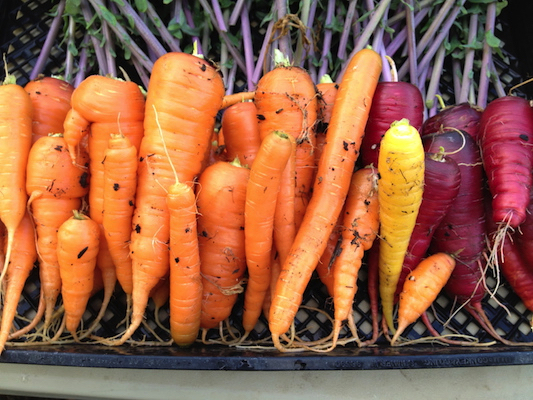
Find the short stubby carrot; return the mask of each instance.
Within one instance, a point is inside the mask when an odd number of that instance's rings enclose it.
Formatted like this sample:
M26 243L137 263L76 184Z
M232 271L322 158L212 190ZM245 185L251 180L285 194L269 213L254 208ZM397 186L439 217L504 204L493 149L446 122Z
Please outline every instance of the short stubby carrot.
M455 267L456 261L450 254L440 252L431 255L420 262L417 266L407 277L404 283L402 291L399 296L398 319L398 325L395 333L391 340L391 344L394 344L398 338L410 324L414 323L432 304L448 281Z
M0 194L0 219L6 227L8 242L5 258L5 264L9 266L9 261L12 250L15 232L24 216L26 209L27 194L25 190L26 170L28 156L32 142L32 130L33 108L29 95L21 86L17 84L13 76L8 75L0 88ZM4 268L0 276L0 283L4 278L7 268Z
M253 330L260 316L265 296L270 285L271 271L271 250L273 245L275 212L283 173L288 162L294 151L294 138L283 131L273 131L264 138L255 160L250 169L250 176L247 184L245 210L245 223L244 227L246 260L248 275L248 281L244 298L243 326L246 335Z
M343 216L343 226L337 255L332 265L333 275L334 332L332 348L335 347L339 336L343 321L352 319L351 314L354 298L357 292L357 284L358 274L362 264L362 260L366 250L371 248L377 236L379 229L378 176L377 169L373 167L366 167L358 170L354 173L347 196ZM354 335L356 334L355 326L351 326Z
M33 122L33 131L32 140L34 142L41 137L46 136L51 133L63 133L64 127L64 121L68 112L71 108L71 97L75 87L65 80L58 77L50 76L41 76L36 79L29 82L23 87L29 95L32 102L34 111Z
M378 161L378 170L380 177L378 188L380 228L379 236L381 240L379 260L379 276L380 296L384 318L389 328L394 331L393 317L394 295L401 272L404 259L419 211L423 195L425 163L425 153L419 132L406 119L394 122L382 138Z
M238 157L242 165L251 165L259 149L261 141L257 116L257 108L254 102L249 101L238 103L224 110L221 122L221 128L223 133L225 150L228 160L232 160Z
M220 161L205 169L199 178L197 198L198 212L198 232L203 290L202 305L201 329L210 329L216 327L229 316L237 300L238 294L243 292L244 284L243 280L246 271L245 236L244 230L245 222L244 213L245 207L247 182L250 174L250 170L238 164Z
M200 257L197 230L197 209L195 193L189 185L179 182L170 186L167 200L170 216L170 294L169 298L170 320L170 330L173 341L179 346L190 346L197 338L200 329L202 296L202 280L200 270Z
M99 224L74 209L74 215L61 225L57 234L58 240L57 255L62 283L61 293L65 312L65 327L76 339L78 326L86 309L87 304L93 289L94 270L96 266L96 260L99 248L100 232Z
M318 167L312 195L301 224L287 258L282 266L270 309L269 326L275 346L283 351L284 347L279 343L279 338L288 331L301 304L304 291L318 263L343 207L359 150L373 96L381 71L381 57L374 50L364 49L354 55L349 62L347 70L340 83L328 130L326 142Z

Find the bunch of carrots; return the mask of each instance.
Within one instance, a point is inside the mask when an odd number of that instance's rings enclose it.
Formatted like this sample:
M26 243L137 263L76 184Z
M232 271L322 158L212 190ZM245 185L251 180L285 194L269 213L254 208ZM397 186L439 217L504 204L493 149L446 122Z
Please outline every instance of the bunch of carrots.
M327 352L342 344L373 345L382 334L392 345L410 343L400 335L420 318L427 326L432 340L477 346L475 338L451 338L434 329L427 312L442 290L458 301L495 340L518 345L495 332L480 303L487 293L486 270L501 271L526 304L530 290L518 286L533 276L526 266L530 236L533 111L525 99L509 95L493 102L484 110L463 104L447 108L424 122L422 96L413 84L382 80L383 58L369 47L354 54L338 82L326 79L316 86L306 70L291 63L279 53L275 68L261 76L254 91L227 95L218 67L197 53L169 52L156 59L146 91L127 79L92 74L75 87L56 77L41 77L22 87L7 79L0 88L0 150L0 216L3 239L1 280L3 289L0 349L7 344L89 342L115 346L136 342L135 332L146 325L145 316L151 300L158 310L168 304L169 325L156 321L172 338L166 343L186 347L198 342L211 343L209 330L221 331L220 343L237 346L254 345L251 334L263 320L267 323L272 346L283 352L309 350ZM316 274L333 301L332 334L315 341L303 341L295 330L298 310L303 306L303 293ZM373 338L360 340L353 304L362 267L367 273L373 324ZM17 304L32 268L38 268L41 294L37 314L20 328L17 322ZM114 337L99 337L98 327L118 291L127 296L125 328ZM87 327L83 316L93 295L104 292L96 319ZM242 332L228 323L239 297L243 296ZM523 279L514 277L520 259ZM507 159L512 151L520 151L511 164Z

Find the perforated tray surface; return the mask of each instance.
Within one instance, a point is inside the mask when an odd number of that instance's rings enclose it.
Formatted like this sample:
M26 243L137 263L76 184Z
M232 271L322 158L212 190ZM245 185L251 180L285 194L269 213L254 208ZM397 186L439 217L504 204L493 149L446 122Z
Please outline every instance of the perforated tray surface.
M505 281L501 281L494 296L487 296L483 304L486 314L501 336L509 340L524 343L524 346L507 346L499 344L488 346L445 346L438 342L396 347L390 347L384 338L379 339L376 346L360 349L353 343L328 353L280 353L271 348L235 347L218 344L198 343L187 349L158 345L124 345L117 348L93 344L70 344L44 345L39 343L9 347L0 357L0 362L53 365L161 369L227 369L231 370L366 369L424 368L521 364L533 364L533 354L526 342L533 342L533 337L527 309ZM24 85L29 79L29 75L44 41L52 17L47 14L51 3L46 0L25 1L12 8L2 7L2 20L10 24L2 24L1 50L7 57L11 73L16 74L19 84ZM332 301L315 275L305 293L302 307L296 316L295 327L302 339L311 341L320 339L331 333ZM456 305L445 295L441 294L428 313L435 329L444 334L464 335L474 337L481 343L492 342L493 338L484 331L468 312L456 309ZM125 295L118 289L95 334L102 337L111 337L123 331L126 312ZM363 265L358 284L359 288L354 304L354 315L361 340L371 339L372 333L372 321L366 285L366 270ZM154 307L151 302L146 314L146 326L142 326L132 337L132 341L153 343L170 340L168 333L155 322ZM28 319L34 315L38 304L40 290L37 268L29 278L20 302L18 311L21 316ZM519 60L507 53L507 63L497 62L501 78L509 87L520 81ZM48 76L63 68L64 49L57 43L43 72ZM407 329L403 336L412 340L430 336L424 323L418 322ZM266 345L269 334L265 320L261 319L249 340ZM100 292L91 301L84 316L84 325L88 327L98 312L102 297ZM237 331L242 332L241 322L242 302L240 298L228 323ZM158 318L164 327L168 327L168 308L164 307L158 311ZM208 340L220 340L217 330L208 334ZM487 281L489 287L496 287L496 281L490 276ZM16 322L19 328L26 324L20 317ZM450 89L444 81L442 91L450 93ZM348 336L348 332L343 330L342 337Z

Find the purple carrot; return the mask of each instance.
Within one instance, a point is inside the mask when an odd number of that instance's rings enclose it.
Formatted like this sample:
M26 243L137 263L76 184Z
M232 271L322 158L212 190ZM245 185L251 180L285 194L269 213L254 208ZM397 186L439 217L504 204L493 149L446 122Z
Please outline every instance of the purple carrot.
M443 109L438 113L432 117L425 120L421 130L422 135L430 134L440 132L451 129L458 129L468 134L476 141L479 133L479 125L482 113L481 109L468 103L462 103L456 105L450 106Z

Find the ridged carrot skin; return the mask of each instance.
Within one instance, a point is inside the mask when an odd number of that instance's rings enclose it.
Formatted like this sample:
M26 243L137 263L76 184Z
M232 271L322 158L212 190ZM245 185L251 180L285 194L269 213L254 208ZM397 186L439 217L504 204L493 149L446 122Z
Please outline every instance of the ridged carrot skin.
M269 325L274 341L288 331L300 306L305 288L318 263L343 207L359 150L373 96L382 68L380 55L373 50L363 49L352 57L338 89L337 96L329 126L326 142L319 164L311 199L288 256L281 269L270 311ZM278 343L277 348L283 349Z
M393 317L394 295L401 272L404 259L416 221L422 200L424 184L425 156L424 150L419 132L406 120L401 120L392 124L390 129L386 132L382 140L378 160L378 169L380 176L378 187L380 226L380 237L381 241L379 259L379 277L380 295L383 312L388 328L394 331Z
M171 229L170 230L170 295L169 299L170 315L170 330L173 341L179 346L189 346L196 340L200 328L202 296L202 280L200 270L200 260L197 229L197 210L195 193L191 187L184 183L176 183L169 188L167 203L169 208Z
M60 78L43 76L27 83L24 88L29 95L32 102L34 111L33 124L33 135L32 139L33 143L38 139L51 133L63 133L64 127L64 120L71 107L70 99L75 88L68 82Z

